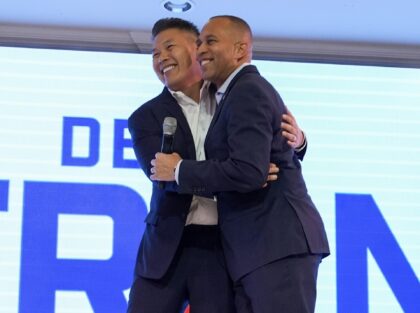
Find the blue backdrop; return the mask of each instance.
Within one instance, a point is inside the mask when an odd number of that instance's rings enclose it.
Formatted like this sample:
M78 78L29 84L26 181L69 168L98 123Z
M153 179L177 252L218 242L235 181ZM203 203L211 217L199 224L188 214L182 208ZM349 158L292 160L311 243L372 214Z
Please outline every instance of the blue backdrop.
M133 271L135 257L151 192L151 184L136 165L125 120L138 106L161 91L162 87L151 69L151 56L146 55L11 48L0 48L0 312L61 313L89 312L104 313L124 312ZM303 163L303 169L310 193L325 222L333 254L322 262L319 275L317 313L420 312L420 290L418 276L420 265L420 69L411 69L256 61L257 66L265 77L274 84L306 133L309 141L309 150Z

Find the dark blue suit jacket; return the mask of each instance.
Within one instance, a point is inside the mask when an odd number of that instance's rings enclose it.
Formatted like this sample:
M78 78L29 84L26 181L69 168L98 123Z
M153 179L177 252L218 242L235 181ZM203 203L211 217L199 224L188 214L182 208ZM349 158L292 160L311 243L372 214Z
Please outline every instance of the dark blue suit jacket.
M160 279L166 272L175 254L181 238L192 199L192 195L184 194L178 194L176 182L166 183L164 189L159 189L158 184L154 181L150 207L150 211L146 218L146 227L139 248L136 265L136 273L145 278ZM193 137L185 117L180 106L165 87L160 95L142 105L128 118L128 125L132 138L134 150L138 161L145 174L149 177L151 166L150 161L155 158L155 154L161 150L162 132L162 126L165 117L169 116L177 118L177 127L173 143L174 151L178 152L182 158L196 160Z
M150 211L146 218L146 227L139 247L136 265L136 273L145 278L159 279L166 273L179 245L192 199L192 195L178 193L178 187L176 183L166 183L164 189L159 189L157 183L154 182L150 207ZM139 107L128 119L128 125L132 138L134 151L137 159L144 173L149 177L151 166L150 162L161 148L162 132L163 119L168 116L176 118L178 126L174 138L174 150L185 160L196 160L194 141L189 127L181 108L168 90L164 88L161 94ZM198 190L193 190L196 194L204 196L209 194L202 193ZM305 151L299 152L299 158L303 158Z
M305 253L329 254L327 238L321 218L307 191L302 175L300 162L285 138L281 136L281 114L286 113L286 108L277 92L258 72L254 66L246 66L232 80L217 109L206 138L205 147L207 161L198 162L185 160L181 164L179 176L180 191L188 193L201 192L212 192L217 194L219 218L219 224L221 228L224 252L230 273L235 280L263 265L290 255ZM269 184L265 189L260 187L265 183L270 161L281 167L278 180Z

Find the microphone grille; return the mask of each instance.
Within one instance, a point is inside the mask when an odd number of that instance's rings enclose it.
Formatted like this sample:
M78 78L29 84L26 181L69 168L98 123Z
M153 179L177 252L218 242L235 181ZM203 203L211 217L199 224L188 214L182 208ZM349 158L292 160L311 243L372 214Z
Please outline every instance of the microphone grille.
M174 135L177 127L177 120L173 117L165 117L163 124L163 133L167 135Z

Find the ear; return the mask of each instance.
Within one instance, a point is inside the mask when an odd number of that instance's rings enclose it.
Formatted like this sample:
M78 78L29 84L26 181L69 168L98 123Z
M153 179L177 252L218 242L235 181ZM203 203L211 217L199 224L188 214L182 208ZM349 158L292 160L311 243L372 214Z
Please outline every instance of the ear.
M245 42L238 42L236 43L235 44L235 56L236 56L238 60L242 59L248 55L248 44Z

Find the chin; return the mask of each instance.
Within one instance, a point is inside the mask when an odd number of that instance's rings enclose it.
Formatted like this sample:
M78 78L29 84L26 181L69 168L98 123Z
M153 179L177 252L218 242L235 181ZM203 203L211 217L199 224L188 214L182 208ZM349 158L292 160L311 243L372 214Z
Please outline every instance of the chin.
M165 79L167 80L165 80L165 85L169 88L171 88L177 83L172 80Z
M178 83L174 82L167 82L165 86L171 90L174 91L178 91L180 90L179 85Z
M206 80L211 80L212 76L207 73L203 72L202 75L203 79Z

